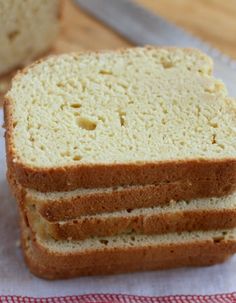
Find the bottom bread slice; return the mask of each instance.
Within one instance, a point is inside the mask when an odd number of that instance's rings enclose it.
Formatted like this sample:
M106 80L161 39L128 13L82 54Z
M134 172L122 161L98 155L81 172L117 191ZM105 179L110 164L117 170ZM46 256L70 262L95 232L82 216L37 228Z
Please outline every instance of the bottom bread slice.
M174 233L162 235L140 235L134 234L102 238L94 238L81 241L56 241L50 238L44 239L40 237L35 232L31 232L25 225L22 229L22 245L24 252L26 262L33 274L43 278L49 279L70 278L85 275L99 275L121 273L136 271L164 269L186 266L199 266L215 264L223 261L236 252L236 229L221 230L213 231L206 231Z
M93 236L111 236L126 233L135 232L139 234L160 234L174 232L201 230L210 230L236 227L236 193L229 196L218 198L209 198L186 201L180 201L177 203L173 201L170 204L157 207L129 210L90 216L82 216L77 219L54 222L47 221L37 210L35 207L27 207L27 213L28 221L31 227L41 234L49 235L55 239L67 239L82 240Z

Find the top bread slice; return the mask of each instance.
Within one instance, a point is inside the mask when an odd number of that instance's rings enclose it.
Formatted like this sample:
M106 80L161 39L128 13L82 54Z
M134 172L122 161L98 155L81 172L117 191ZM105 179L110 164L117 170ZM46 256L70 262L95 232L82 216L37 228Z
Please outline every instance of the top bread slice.
M113 52L67 54L55 57L36 63L17 75L12 83L12 87L6 96L5 109L6 141L8 165L21 185L44 192L51 191L67 191L81 187L86 188L153 184L164 182L209 180L221 178L229 183L236 183L236 102L228 97L225 87L222 83L211 76L212 60L197 50L181 49L169 49L146 47Z
M0 0L0 50L0 74L4 74L16 68L21 67L28 63L40 55L44 54L51 46L53 42L54 42L59 30L59 19L61 11L61 0L26 0L22 1L16 0Z

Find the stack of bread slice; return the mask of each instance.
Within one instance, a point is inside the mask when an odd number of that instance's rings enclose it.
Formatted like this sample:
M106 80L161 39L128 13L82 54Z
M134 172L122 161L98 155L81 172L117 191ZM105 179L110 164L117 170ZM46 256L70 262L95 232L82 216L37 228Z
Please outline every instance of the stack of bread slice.
M212 76L212 60L198 50L186 49L144 47L112 52L67 54L49 58L31 66L16 76L5 100L6 147L8 167L8 180L18 202L21 221L22 246L27 264L33 273L42 277L52 279L94 274L108 274L141 270L151 270L187 266L211 265L223 261L236 252L236 101L228 96L224 84Z

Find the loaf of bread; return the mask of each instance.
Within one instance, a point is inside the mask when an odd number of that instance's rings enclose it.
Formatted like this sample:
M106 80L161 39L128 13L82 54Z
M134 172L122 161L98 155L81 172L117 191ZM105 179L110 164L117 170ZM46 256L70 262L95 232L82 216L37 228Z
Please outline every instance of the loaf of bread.
M28 225L39 234L57 239L64 240L72 239L77 240L83 240L88 238L113 236L123 234L128 234L132 232L138 234L162 234L174 232L201 230L207 230L236 228L236 194L233 195L222 198L213 198L174 202L173 200L169 205L149 208L134 209L132 210L128 209L123 211L86 216L82 216L72 220L68 220L53 222L48 221L40 215L36 208L31 205L25 207Z
M31 271L36 275L40 277L50 279L69 278L84 275L92 275L109 274L145 270L151 270L171 268L183 266L196 266L211 265L217 263L222 262L231 255L236 252L236 234L235 229L229 230L205 231L176 233L161 235L137 235L133 234L113 237L88 239L83 241L56 241L52 239L47 239L41 238L36 234L32 233L25 225L22 229L22 242L25 259Z
M22 245L26 261L34 274L47 279L66 278L84 275L110 274L140 270L162 269L183 266L208 265L222 262L236 251L236 101L228 96L224 84L211 75L212 60L197 50L185 49L146 47L96 53L75 53L52 57L34 64L17 74L5 99L4 109L6 132L6 148L9 183L17 199L21 220Z
M7 155L9 169L13 171L16 179L21 185L44 192L67 191L79 188L94 188L118 186L156 184L163 182L189 181L194 182L221 179L219 187L223 188L226 183L236 184L236 144L235 140L236 118L236 102L228 97L225 87L222 83L211 76L212 63L209 58L197 50L181 49L167 49L147 47L128 49L123 51L61 55L33 65L17 75L13 81L12 87L6 96L5 109Z
M23 66L39 56L42 55L50 49L59 31L59 21L61 10L62 0L23 0L25 1L17 0L0 0L0 75L9 72L14 69Z

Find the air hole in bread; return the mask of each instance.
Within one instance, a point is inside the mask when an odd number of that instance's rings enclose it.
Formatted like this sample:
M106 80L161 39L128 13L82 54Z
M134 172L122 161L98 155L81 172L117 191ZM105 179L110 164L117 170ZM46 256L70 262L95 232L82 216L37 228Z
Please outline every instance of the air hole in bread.
M101 70L100 69L99 74L104 75L113 75L112 71L108 70Z
M55 85L60 88L64 88L65 86L66 85L62 82L59 82Z
M81 106L82 105L78 103L74 103L70 105L72 108L80 108Z
M224 240L224 236L222 235L223 236L218 236L213 238L214 243L219 243Z
M12 41L15 39L16 39L16 38L19 34L20 32L18 30L14 30L16 31L13 31L9 33L8 32L8 36L7 34L9 40Z
M117 84L126 91L128 89L129 85L128 83L121 82L117 83ZM126 92L125 91L125 93L126 93Z
M79 161L83 158L81 156L77 155L76 154L73 158L74 161Z
M218 124L213 122L210 122L209 125L213 128L218 128Z
M107 135L111 138L115 136L115 134L114 133L110 133Z
M92 121L87 118L83 117L79 117L77 120L77 123L80 128L91 131L91 130L95 130L97 125L96 123Z
M103 122L104 123L105 122L105 118L101 116L100 117L99 115L98 120Z
M216 142L216 134L213 134L212 137L212 144L216 144L217 140Z
M126 114L125 112L121 111L119 111L119 115L120 123L121 126L125 126L126 122L125 120Z
M100 241L101 244L108 245L108 240L102 239Z
M164 60L162 60L161 63L163 67L163 68L168 69L174 67L174 66L173 62L168 61Z
M165 108L163 108L163 113L166 114L168 113L168 110Z
M161 121L162 125L166 125L166 120L163 118Z

